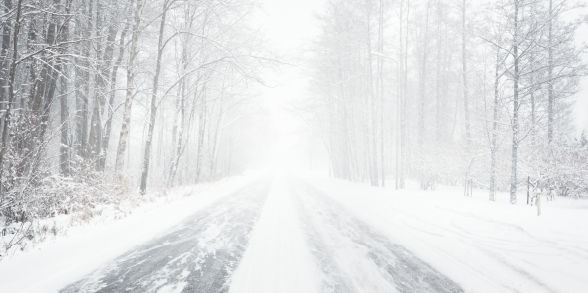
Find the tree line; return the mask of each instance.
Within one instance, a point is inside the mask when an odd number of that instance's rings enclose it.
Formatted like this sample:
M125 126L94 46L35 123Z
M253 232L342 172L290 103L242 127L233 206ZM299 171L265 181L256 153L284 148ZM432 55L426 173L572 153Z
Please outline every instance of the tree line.
M433 188L438 183L489 189L489 199L494 201L497 190L510 192L510 202L516 203L520 186L530 178L540 181L545 188L560 194L576 195L588 193L588 147L584 133L578 135L574 127L573 96L577 93L579 81L586 76L586 67L581 58L587 47L575 40L582 18L577 18L581 3L565 0L510 0L492 1L482 4L469 1L427 0L373 0L339 1L328 1L326 11L320 17L322 32L315 45L316 52L313 58L313 90L317 112L314 125L325 133L323 141L328 151L333 175L346 179L368 181L373 185L393 184L398 190L405 187L407 178L416 179L423 189Z
M1 50L0 55L0 214L8 223L72 212L85 206L117 201L112 197L133 186L138 186L141 193L145 193L148 187L171 186L216 178L234 172L231 146L237 138L231 129L243 111L248 83L258 81L257 70L267 59L261 58L261 40L247 24L247 17L255 7L254 3L246 0L224 1L146 0L1 0L0 9Z

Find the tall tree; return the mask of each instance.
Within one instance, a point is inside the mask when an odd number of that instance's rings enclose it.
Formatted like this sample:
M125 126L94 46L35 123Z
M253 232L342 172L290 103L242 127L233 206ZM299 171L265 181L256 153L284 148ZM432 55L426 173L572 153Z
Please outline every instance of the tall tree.
M467 41L466 18L466 0L463 0L461 10L462 11L461 18L462 37L461 41L462 65L462 83L463 103L464 111L465 127L465 131L466 145L470 146L469 145L471 140L471 128L470 115L469 96L468 81L467 58L467 47L466 43Z
M62 176L70 176L70 162L71 156L70 152L71 148L70 139L69 107L68 103L69 97L69 79L67 78L65 73L68 71L67 64L63 64L63 74L60 79L60 86L61 90L60 101L60 128L61 132L60 139L60 171ZM66 19L62 26L61 41L63 42L69 38L70 19ZM68 16L71 12L71 8L73 0L67 0L66 4L65 13Z
M122 124L119 139L118 147L116 155L115 170L121 171L124 163L124 156L126 151L129 132L132 106L134 97L137 92L135 81L136 73L136 60L138 52L138 44L141 31L141 18L143 7L143 0L135 0L136 4L134 15L134 22L131 37L131 44L129 54L129 61L127 67L127 85Z
M151 151L154 130L157 114L157 101L162 58L165 47L164 42L164 34L165 30L167 13L173 1L168 0L164 0L163 5L163 10L159 29L159 33L157 51L157 56L150 103L150 117L148 125L148 132L145 142L143 164L141 174L140 190L143 195L146 191L147 179L149 171Z
M516 203L517 197L517 173L519 138L519 83L520 73L519 65L520 61L519 50L519 11L520 5L519 0L513 0L513 27L512 50L512 55L514 66L512 75L513 81L513 96L512 129L511 170L510 193L510 199L511 203Z
M8 150L8 142L9 130L11 119L11 114L12 108L15 98L15 84L18 55L18 39L22 18L22 4L23 0L17 0L16 7L16 15L12 30L13 33L12 38L13 49L12 47L12 57L10 63L10 67L8 75L9 80L8 85L9 85L8 92L8 98L4 112L3 123L2 136L0 148L0 193L4 192L3 183L4 164L6 154Z

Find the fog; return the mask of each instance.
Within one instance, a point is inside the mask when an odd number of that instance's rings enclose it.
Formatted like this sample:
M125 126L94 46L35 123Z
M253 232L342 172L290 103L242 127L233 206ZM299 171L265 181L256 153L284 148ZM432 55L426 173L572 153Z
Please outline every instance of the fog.
M49 281L43 268L31 273L29 282L42 284L29 291L42 292L44 283L50 291L79 292L135 290L143 291L254 292L454 292L471 291L574 292L588 285L577 275L588 263L581 248L588 239L568 223L585 221L588 192L588 7L580 0L155 0L0 0L0 278L9 265L1 257L43 244L51 234L64 243L31 258L33 263L65 254L67 245L78 248L95 241L60 236L79 223L83 235L87 223L97 221L127 237L99 258L78 264L83 270ZM521 252L535 246L534 255L558 254L569 258L535 259ZM159 229L152 234L135 231L141 221ZM474 260L487 263L476 273L464 266ZM20 292L27 281L19 276L10 288ZM183 257L190 259L185 266L163 260ZM551 277L545 271L552 266L562 273ZM453 247L471 251L471 261ZM12 265L25 269L17 255ZM165 272L158 271L158 259L165 263ZM124 275L130 277L120 283L110 282ZM493 237L508 249L498 249ZM137 274L133 265L145 264ZM98 280L87 277L94 269ZM431 251L420 245L431 242ZM184 217L188 221L172 229ZM97 268L108 259L110 266Z

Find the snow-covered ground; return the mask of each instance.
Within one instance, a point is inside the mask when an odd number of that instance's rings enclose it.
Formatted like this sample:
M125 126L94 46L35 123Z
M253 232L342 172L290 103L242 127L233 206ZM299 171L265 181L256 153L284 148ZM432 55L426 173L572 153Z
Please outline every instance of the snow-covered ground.
M588 270L588 233L582 226L588 222L588 201L560 199L543 203L543 216L537 217L535 208L524 205L509 205L506 194L500 194L498 202L488 202L486 191L475 191L473 197L463 197L461 188L441 187L434 191L420 191L417 186L398 191L388 188L372 188L365 185L311 175L270 174L262 181L244 177L198 187L188 187L170 192L179 196L165 202L157 202L141 207L128 217L118 220L108 219L72 229L67 236L59 237L0 262L0 282L3 292L111 292L128 290L138 292L232 292L240 293L329 292L583 292L588 283L584 275Z
M287 293L306 292L318 292L318 287L320 283L319 271L314 262L305 238L295 206L291 192L287 187L285 178L277 176L274 180L269 192L269 197L265 205L263 212L255 229L252 234L250 243L241 263L234 275L230 293L242 293L281 292Z
M176 188L168 191L170 195L159 200L145 204L136 209L127 217L120 219L116 219L109 214L93 219L89 224L73 227L67 233L48 240L24 251L5 257L0 263L0 276L1 292L55 292L67 285L81 278L107 262L134 247L165 233L171 229L187 217L198 211L206 208L219 199L250 183L256 176L252 175L230 178L217 182Z
M588 201L560 199L550 202L543 201L543 213L539 218L536 214L536 209L522 204L514 205L508 204L508 194L499 194L497 202L492 203L487 200L487 191L475 191L473 197L464 197L462 188L440 187L434 191L421 191L416 186L401 190L373 188L338 180L313 177L307 180L341 204L349 211L397 244L402 245L461 285L467 292L584 292L588 286L588 230L584 227L588 221Z

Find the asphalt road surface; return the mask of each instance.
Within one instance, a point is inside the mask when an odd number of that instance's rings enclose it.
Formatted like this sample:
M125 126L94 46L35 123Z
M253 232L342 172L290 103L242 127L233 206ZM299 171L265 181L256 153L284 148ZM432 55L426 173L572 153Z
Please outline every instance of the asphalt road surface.
M355 217L337 202L306 183L300 181L291 185L298 202L298 206L309 244L320 268L323 272L322 292L364 292L368 290L372 292L463 292L462 288L456 283L416 256L403 246L392 243L384 236L375 231L369 226ZM350 257L354 261L345 261Z
M61 292L227 292L231 284L231 277L247 248L250 235L263 209L264 204L268 196L269 181L255 183L221 199L209 207L195 214L166 234L124 254L80 280L64 288ZM317 265L322 273L319 292L464 292L460 286L402 246L394 243L351 214L336 201L305 182L298 180L290 180L288 185L290 193L294 200L300 224L305 234L305 240Z
M151 241L124 254L81 280L66 287L61 292L193 292L228 292L231 274L236 268L248 244L248 237L259 216L268 193L268 182L260 182L247 187L218 201L208 208L197 213L176 227L169 233Z

